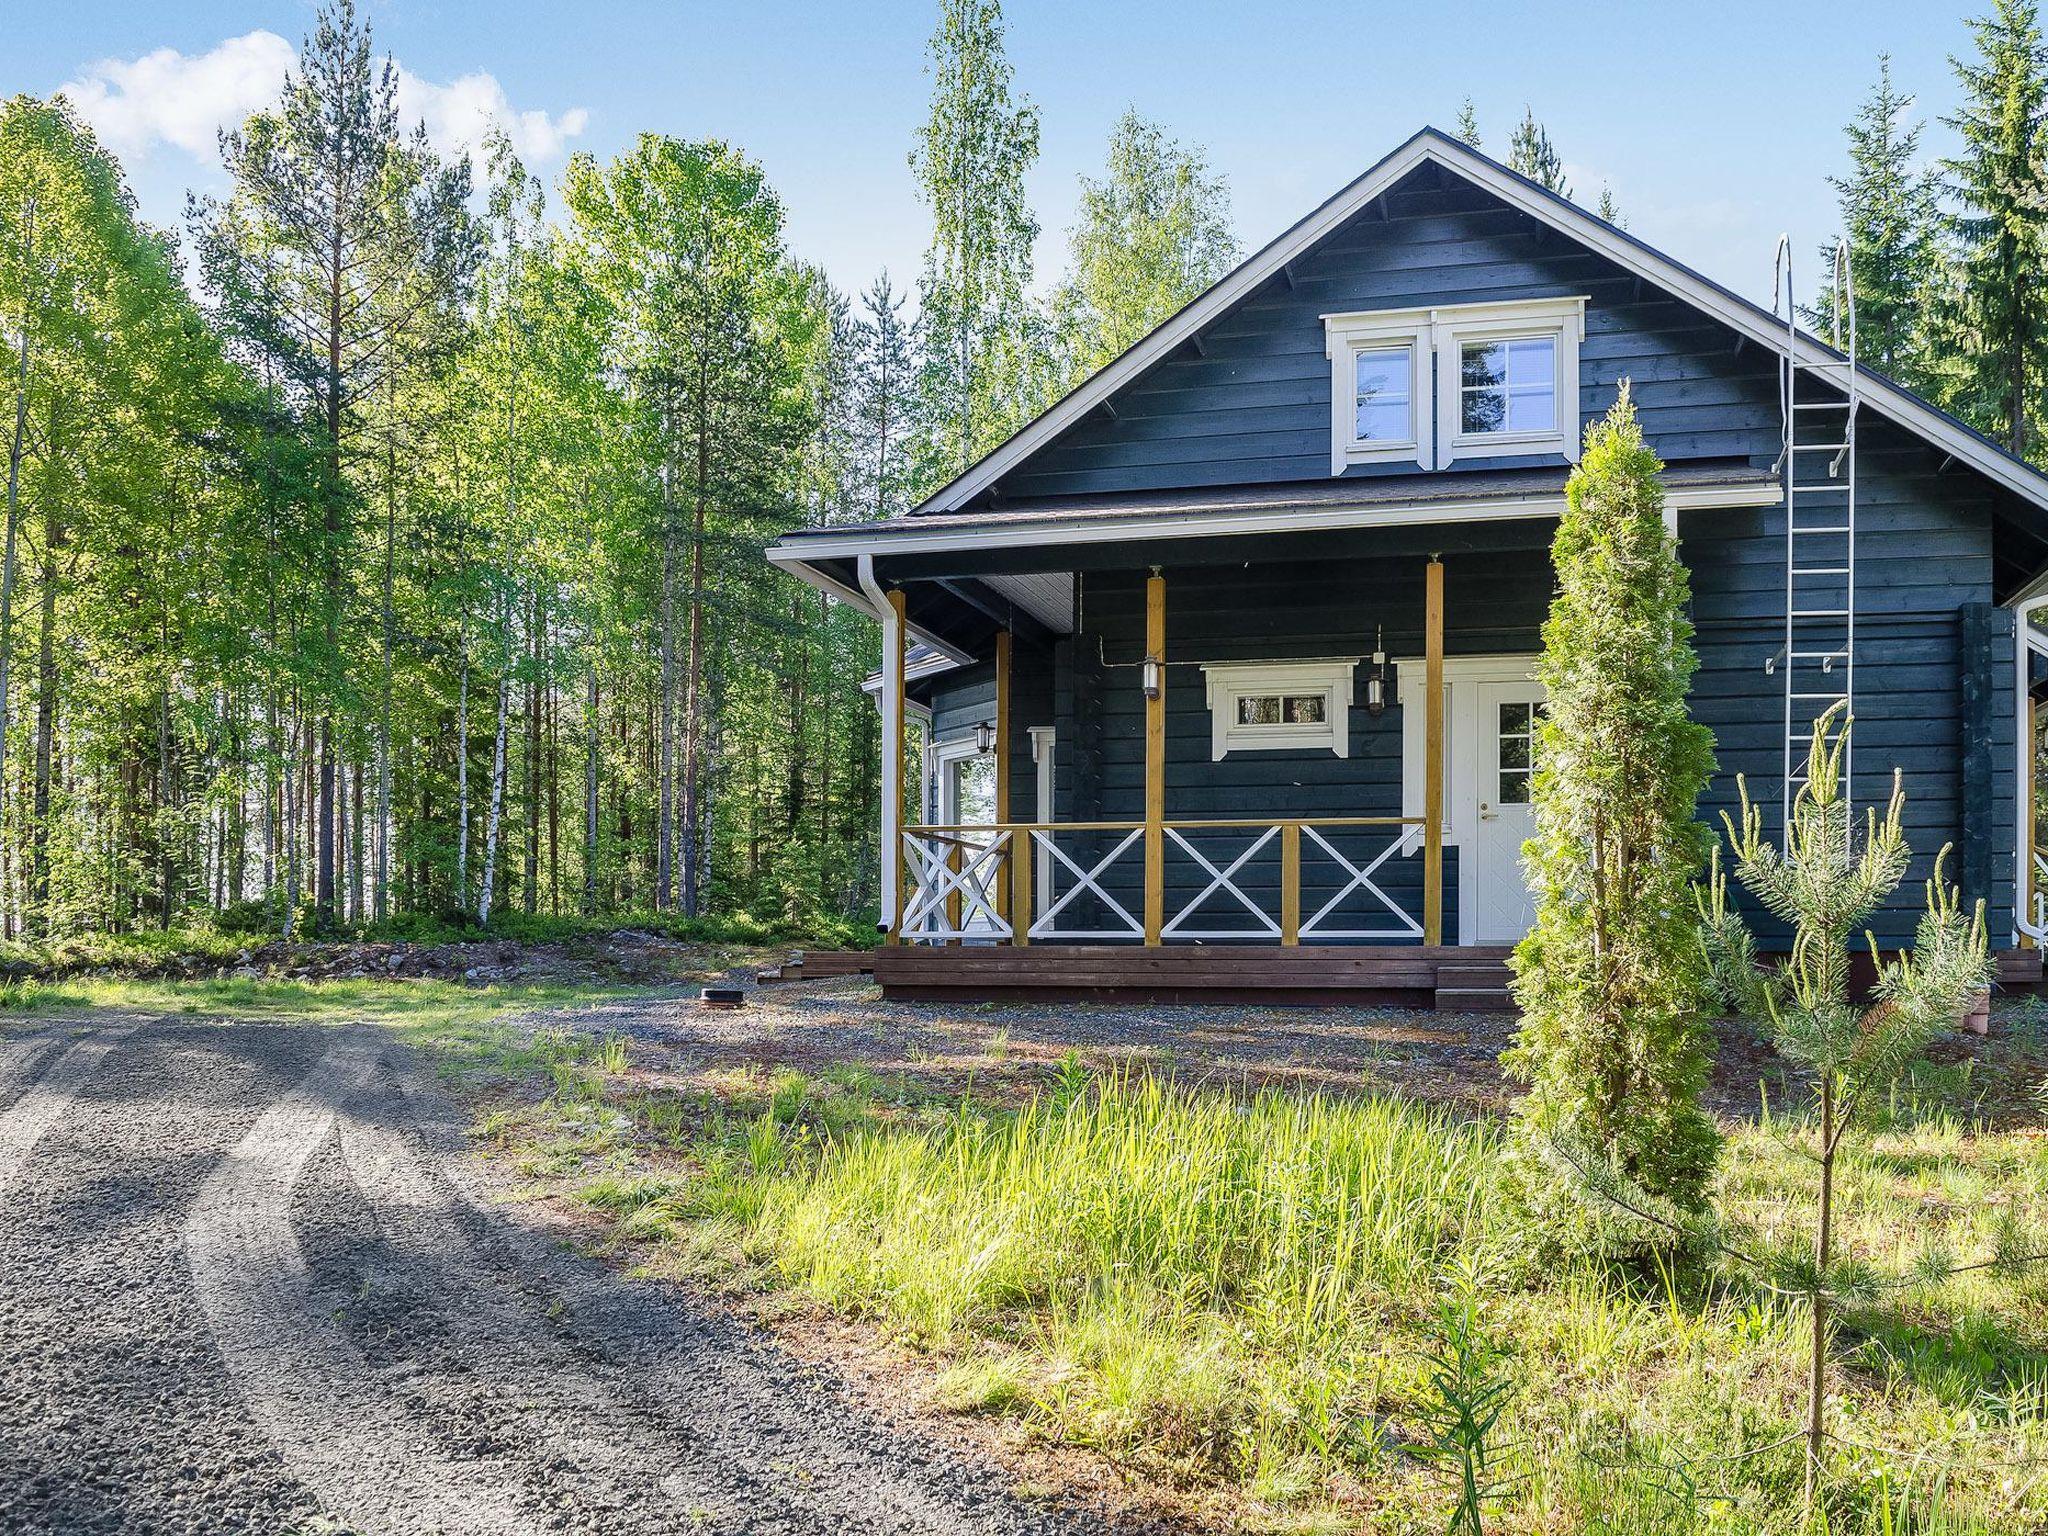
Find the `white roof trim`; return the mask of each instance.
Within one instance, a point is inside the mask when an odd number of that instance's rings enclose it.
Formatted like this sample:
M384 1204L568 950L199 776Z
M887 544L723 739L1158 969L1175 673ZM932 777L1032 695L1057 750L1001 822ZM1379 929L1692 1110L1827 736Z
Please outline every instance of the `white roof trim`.
M1783 321L1435 129L1425 128L928 499L920 511L955 512L1238 302L1425 162L1437 163L1688 302L1770 352L1784 355L1788 335ZM2033 503L2048 509L2048 480L1944 414L1867 369L1860 374L1862 401ZM1833 362L1838 355L1805 332L1797 333L1795 360L1802 364Z
M1565 494L1555 491L1522 495L1395 501L1349 506L1244 507L1174 512L1139 510L1111 515L967 526L972 520L934 517L889 529L808 535L769 548L768 559L815 584L834 584L809 572L808 561L910 552L923 553L1113 543L1140 537L1148 540L1514 520L1561 516L1565 508ZM1742 481L1719 485L1666 487L1666 508L1676 511L1776 505L1783 497L1777 481Z
M824 573L792 561L776 561L806 583L834 597L880 623L881 616L864 594ZM940 653L954 666L968 665L974 660L973 656L956 645L912 623L906 623L907 638L922 643ZM769 557L772 562L776 557L771 549Z

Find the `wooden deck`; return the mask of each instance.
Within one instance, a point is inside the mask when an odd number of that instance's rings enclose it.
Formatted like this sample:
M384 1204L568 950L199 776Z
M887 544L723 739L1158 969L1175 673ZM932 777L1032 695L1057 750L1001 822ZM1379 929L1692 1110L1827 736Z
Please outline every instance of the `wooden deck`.
M1472 1010L1510 1008L1505 946L1279 946L1222 944L1141 946L1035 944L1028 946L889 946L872 952L873 973L886 998L929 1002L1062 1001L1173 1004L1229 1003L1280 1006L1399 1006Z

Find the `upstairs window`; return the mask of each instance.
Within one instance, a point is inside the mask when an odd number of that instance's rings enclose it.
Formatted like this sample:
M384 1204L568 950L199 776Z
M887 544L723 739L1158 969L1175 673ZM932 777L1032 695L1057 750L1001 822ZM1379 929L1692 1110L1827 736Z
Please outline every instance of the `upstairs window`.
M1510 455L1578 457L1578 346L1584 331L1584 297L1325 315L1326 349L1332 365L1332 473L1339 474L1352 465L1410 460L1425 468L1445 468L1457 460Z

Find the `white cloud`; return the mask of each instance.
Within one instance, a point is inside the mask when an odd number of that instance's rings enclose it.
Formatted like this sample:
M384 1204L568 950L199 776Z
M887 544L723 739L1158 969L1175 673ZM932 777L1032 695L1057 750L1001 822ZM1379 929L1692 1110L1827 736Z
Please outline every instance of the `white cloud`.
M296 62L296 49L276 33L261 29L224 41L204 54L187 55L165 47L132 60L104 59L61 88L111 148L128 159L141 159L166 143L210 164L216 160L218 133L277 101L284 79ZM568 142L587 128L588 112L578 106L557 114L514 108L496 78L478 70L441 85L399 67L398 102L404 122L424 121L430 142L444 154L476 151L492 123L501 124L521 157L543 162L561 157Z
M218 131L277 99L283 80L296 59L296 50L276 33L261 29L223 42L205 54L189 56L165 47L133 60L105 59L88 66L80 77L60 88L110 147L125 157L147 156L159 143L167 143L208 161L215 155Z

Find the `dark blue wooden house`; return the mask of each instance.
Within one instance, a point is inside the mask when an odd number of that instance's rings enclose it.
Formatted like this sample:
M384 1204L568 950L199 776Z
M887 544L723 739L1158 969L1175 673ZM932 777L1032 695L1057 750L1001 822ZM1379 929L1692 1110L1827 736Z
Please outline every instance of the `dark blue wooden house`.
M1585 423L1607 411L1625 379L1666 472L1667 516L1692 575L1699 669L1693 709L1714 731L1720 768L1703 812L1733 805L1737 772L1778 816L1814 714L1852 697L1855 801L1872 804L1903 769L1919 872L1944 843L2018 973L2033 929L2032 624L2048 586L2048 478L1920 399L1775 316L1446 135L1421 132L903 519L791 532L770 558L882 620L884 742L902 740L905 712L929 712L926 786L915 820L885 811L882 981L890 990L972 998L1007 991L1300 1000L1435 996L1443 1004L1499 1001L1502 956L1530 919L1517 851L1527 832L1531 722L1544 703L1532 669L1553 584L1548 549ZM1908 943L1919 890L1911 879L1878 937ZM910 799L885 748L886 804Z

